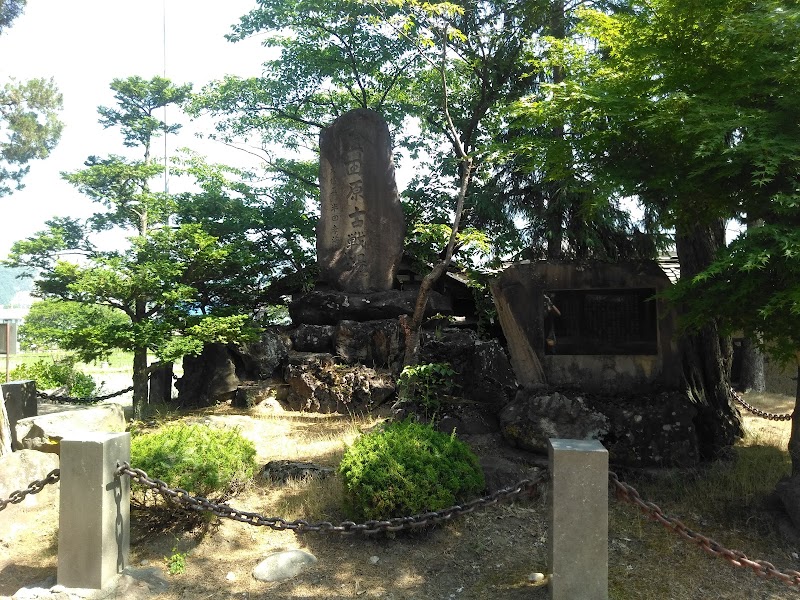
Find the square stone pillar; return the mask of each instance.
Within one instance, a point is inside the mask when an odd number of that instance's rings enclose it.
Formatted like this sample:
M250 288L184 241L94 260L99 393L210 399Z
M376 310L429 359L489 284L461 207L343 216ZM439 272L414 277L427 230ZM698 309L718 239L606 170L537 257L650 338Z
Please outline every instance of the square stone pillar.
M130 538L130 480L128 476L114 477L118 461L130 462L130 433L93 433L85 432L74 438L61 439L60 467L61 473L57 580L59 584L69 588L101 589L128 565Z
M597 440L550 439L548 449L551 478L548 501L550 510L549 535L550 599L555 600L608 600L608 452Z

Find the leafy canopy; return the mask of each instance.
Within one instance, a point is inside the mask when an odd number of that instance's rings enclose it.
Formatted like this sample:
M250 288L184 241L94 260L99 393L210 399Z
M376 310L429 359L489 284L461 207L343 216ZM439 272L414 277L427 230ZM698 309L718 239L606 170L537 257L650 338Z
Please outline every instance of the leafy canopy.
M32 79L23 83L12 79L0 88L0 197L24 187L22 180L30 169L30 161L47 157L60 139L63 125L58 118L58 112L63 108L63 98L52 79ZM7 3L2 3L0 7L0 31L2 28L3 12Z

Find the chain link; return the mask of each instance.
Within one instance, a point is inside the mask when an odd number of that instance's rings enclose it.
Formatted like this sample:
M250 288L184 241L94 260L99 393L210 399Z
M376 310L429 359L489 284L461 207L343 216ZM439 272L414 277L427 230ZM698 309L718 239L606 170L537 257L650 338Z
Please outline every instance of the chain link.
M636 490L628 484L621 481L615 473L609 472L610 480L614 487L617 499L635 506L650 519L660 523L686 540L696 544L710 555L723 558L735 567L752 569L757 576L767 579L775 578L790 586L800 586L800 572L791 570L782 573L770 563L762 560L751 560L741 551L728 549L712 539L694 531L684 525L679 519L665 515L656 504L644 501Z
M42 491L46 485L57 483L60 479L60 469L55 469L48 473L43 479L34 481L29 484L26 489L13 491L7 499L0 498L0 511L4 510L9 504L20 504L28 494L36 494Z
M312 523L302 519L290 521L280 517L265 517L257 513L236 510L225 503L216 503L205 498L192 496L186 490L179 488L171 488L162 480L149 477L142 469L133 468L126 462L121 462L116 472L117 476L128 475L132 480L159 493L165 497L191 510L198 511L207 511L217 516L256 526L265 526L277 531L290 530L299 533L315 532L341 534L391 532L427 526L446 521L524 494L533 495L537 488L549 478L548 472L543 472L533 479L522 480L513 486L505 488L469 502L440 510L384 520L372 520L362 523L347 521L336 524L328 521Z
M778 414L766 412L755 407L750 404L745 400L735 390L731 389L731 393L733 394L735 401L751 413L766 419L778 421L788 421L792 419L793 413Z
M116 392L99 396L78 398L64 395L47 394L47 393L40 391L36 392L37 397L53 402L62 403L92 404L113 398L129 392L133 390L133 385Z

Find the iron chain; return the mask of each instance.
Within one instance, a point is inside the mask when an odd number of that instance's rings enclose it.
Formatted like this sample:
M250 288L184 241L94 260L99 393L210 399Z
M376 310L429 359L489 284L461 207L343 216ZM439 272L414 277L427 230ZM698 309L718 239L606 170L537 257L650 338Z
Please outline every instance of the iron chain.
M29 484L26 489L13 491L7 499L0 498L0 511L4 510L9 504L20 504L28 494L36 494L42 491L46 485L57 483L60 479L60 469L55 469L48 473L43 479L34 481Z
M723 558L735 567L752 569L757 576L767 579L775 578L790 586L800 586L800 572L792 570L781 572L770 563L762 560L751 560L741 551L728 549L713 539L696 532L684 525L679 519L665 515L656 504L644 501L636 490L628 484L621 481L615 473L609 472L610 479L615 489L615 494L618 499L638 507L643 514L652 520L661 523L666 528L676 533L686 540L696 544L710 555Z
M116 397L133 390L133 386L128 387L113 393L92 397L77 398L64 395L51 395L41 391L36 391L37 397L53 402L62 403L92 404Z
M384 520L372 520L361 523L346 521L336 524L328 521L313 523L302 519L290 521L280 517L265 517L257 513L236 510L225 503L216 503L205 498L192 496L186 490L179 488L171 488L162 480L148 477L146 473L140 469L133 468L126 462L121 462L116 472L117 476L128 475L131 479L194 511L207 511L217 516L256 526L265 526L277 531L290 530L299 533L315 532L341 534L391 532L422 527L443 522L527 493L532 495L540 485L548 479L548 474L543 472L533 479L522 480L513 486L505 488L469 502L440 510Z
M780 421L788 421L792 419L793 413L779 414L767 412L756 408L743 399L735 390L731 389L731 391L737 403L744 407L748 411L760 417L771 420Z

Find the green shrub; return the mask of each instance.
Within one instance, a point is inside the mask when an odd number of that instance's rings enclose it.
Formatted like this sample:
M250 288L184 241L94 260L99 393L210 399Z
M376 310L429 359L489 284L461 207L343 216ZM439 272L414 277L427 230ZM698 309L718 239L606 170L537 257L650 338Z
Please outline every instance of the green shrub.
M11 371L10 376L13 380L35 380L38 390L63 389L65 393L75 397L84 398L92 397L96 392L96 384L91 376L75 369L75 360L72 356L58 360L52 360L40 359L30 364L21 364Z
M394 517L445 508L481 491L484 486L484 478L478 460L466 444L451 435L442 434L431 427L408 421L394 423L362 436L346 451L339 468L349 503L357 516L372 519Z
M424 409L427 417L433 417L441 405L439 397L453 389L453 377L457 375L449 363L427 363L404 367L399 377L398 382L402 398L415 402Z
M189 425L182 423L171 423L153 432L134 435L131 442L131 466L144 470L151 478L157 478L166 482L169 487L186 489L190 494L220 500L230 496L253 476L255 469L255 449L252 443L243 437L237 429L220 429L202 425ZM160 497L136 484L133 488L133 502L140 506L164 504Z

